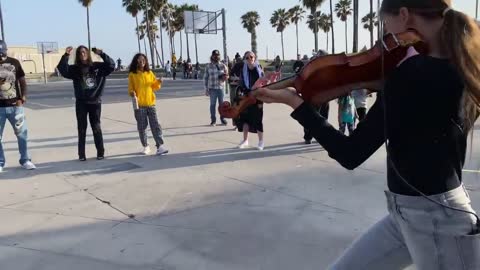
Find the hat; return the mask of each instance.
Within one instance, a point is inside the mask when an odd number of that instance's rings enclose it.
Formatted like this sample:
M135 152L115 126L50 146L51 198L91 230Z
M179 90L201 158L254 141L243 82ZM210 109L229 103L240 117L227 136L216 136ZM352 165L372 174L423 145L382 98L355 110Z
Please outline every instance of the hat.
M4 42L6 41L0 40L0 54L2 54L6 55L7 53L7 44Z
M219 50L213 50L212 53L212 55L220 55L220 54Z

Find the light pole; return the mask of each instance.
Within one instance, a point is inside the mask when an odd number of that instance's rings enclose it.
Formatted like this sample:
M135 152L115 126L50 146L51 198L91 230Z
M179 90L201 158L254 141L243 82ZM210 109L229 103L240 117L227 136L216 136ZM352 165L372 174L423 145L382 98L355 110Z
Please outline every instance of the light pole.
M476 8L475 6L476 12L476 16L475 14L477 20L478 18L478 14L479 4L479 0L476 0ZM3 28L3 24L2 22L2 26ZM3 34L3 29L2 32Z
M1 30L2 40L5 41L4 30L3 15L1 7L1 0L0 3L0 18Z

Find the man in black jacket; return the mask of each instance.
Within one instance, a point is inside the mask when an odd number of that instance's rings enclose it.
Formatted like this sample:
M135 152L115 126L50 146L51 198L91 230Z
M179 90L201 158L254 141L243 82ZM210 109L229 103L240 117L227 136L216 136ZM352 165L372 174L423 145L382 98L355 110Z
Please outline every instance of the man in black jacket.
M75 65L69 65L68 60L73 48L68 46L65 53L62 57L57 67L62 76L73 81L76 103L76 112L78 131L78 154L81 161L86 161L85 148L87 121L88 116L94 137L98 160L104 159L104 148L102 132L100 123L101 111L101 98L105 87L106 77L114 71L115 67L115 62L106 54L102 50L93 48L93 51L103 59L103 62L93 62L89 50L84 46L79 46L76 51Z

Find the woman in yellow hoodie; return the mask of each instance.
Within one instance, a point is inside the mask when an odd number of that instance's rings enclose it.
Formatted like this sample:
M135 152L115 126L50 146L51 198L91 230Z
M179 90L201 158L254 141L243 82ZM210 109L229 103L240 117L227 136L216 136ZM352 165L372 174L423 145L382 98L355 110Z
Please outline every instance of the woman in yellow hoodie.
M135 116L140 139L143 147L142 153L146 155L150 154L150 148L147 141L146 129L149 124L156 143L157 151L157 155L163 155L168 153L168 150L162 145L164 144L161 127L158 120L155 106L156 102L156 97L154 91L158 91L161 87L162 81L156 78L153 72L150 70L147 58L144 54L139 53L135 55L130 65L129 76L128 78L129 82L128 91L130 96L137 99L138 106L134 111Z

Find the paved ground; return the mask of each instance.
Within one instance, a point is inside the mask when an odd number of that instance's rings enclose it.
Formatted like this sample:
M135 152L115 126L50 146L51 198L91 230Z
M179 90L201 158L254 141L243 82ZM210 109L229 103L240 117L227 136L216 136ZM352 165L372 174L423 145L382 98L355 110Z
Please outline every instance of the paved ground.
M140 146L130 102L126 95L126 81L109 81L103 109L103 126L108 158L102 161L91 159L83 163L76 160L76 132L71 83L60 83L31 86L29 105L27 110L32 155L39 168L29 172L18 169L16 143L11 128L6 128L4 140L9 167L0 177L0 264L2 270L84 269L243 270L257 269L268 270L323 269L343 251L355 238L387 212L382 192L385 187L385 156L383 148L357 170L347 171L339 166L317 145L302 145L302 128L289 117L289 109L280 105L267 105L265 109L266 149L262 152L251 149L239 150L234 148L240 140L240 134L229 127L209 127L208 100L203 96L201 83L188 81L168 82L159 94L158 110L171 154L162 157L138 155ZM466 167L465 179L476 209L480 209L480 149L477 145ZM87 156L94 157L95 153L91 136ZM332 102L331 119L336 119L335 106ZM475 135L476 145L480 144L478 126ZM256 143L257 139L252 137L251 142Z

